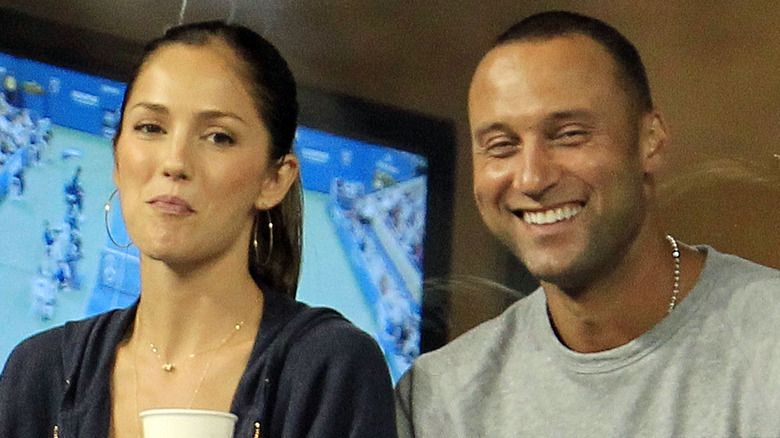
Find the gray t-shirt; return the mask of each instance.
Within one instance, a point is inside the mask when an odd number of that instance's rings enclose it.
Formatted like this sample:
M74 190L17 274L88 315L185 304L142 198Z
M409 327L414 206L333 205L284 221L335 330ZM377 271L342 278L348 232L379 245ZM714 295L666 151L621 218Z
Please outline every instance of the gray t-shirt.
M615 349L586 355L569 350L556 338L547 316L545 295L541 288L513 305L499 317L485 323L438 350L422 356L399 382L396 395L399 436L424 438L548 436L755 437L780 437L780 272L709 248L699 247L709 255L697 285L670 315L637 339Z

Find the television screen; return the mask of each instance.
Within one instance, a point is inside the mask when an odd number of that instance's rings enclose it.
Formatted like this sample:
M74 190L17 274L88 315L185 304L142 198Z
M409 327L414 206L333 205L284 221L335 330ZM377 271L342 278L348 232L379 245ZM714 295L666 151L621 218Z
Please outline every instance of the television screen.
M115 131L125 85L119 82L0 53L0 225L0 350L0 358L3 362L14 345L30 334L70 320L84 317L97 277L101 251L106 241L102 213L103 204L113 190L111 138Z
M133 303L139 295L139 261L136 247L119 248L106 237L103 205L114 189L111 177L113 163L111 139L116 129L125 85L104 75L92 75L19 56L0 53L0 293L0 364L20 340L34 333L62 323ZM448 263L446 244L430 245L431 205L438 221L448 217L449 202L431 199L431 190L446 187L446 178L431 178L431 163L430 143L451 140L451 125L405 112L321 92L301 90L302 114L294 149L300 161L304 195L304 248L302 273L298 297L303 302L335 308L375 338L384 351L394 380L398 379L420 352L423 314L423 279L432 271ZM116 199L108 219L116 242L128 241ZM440 136L422 135L417 145L414 132L430 121L429 131L442 131ZM438 237L447 236L445 226L432 231ZM437 257L430 259L428 249L434 247Z

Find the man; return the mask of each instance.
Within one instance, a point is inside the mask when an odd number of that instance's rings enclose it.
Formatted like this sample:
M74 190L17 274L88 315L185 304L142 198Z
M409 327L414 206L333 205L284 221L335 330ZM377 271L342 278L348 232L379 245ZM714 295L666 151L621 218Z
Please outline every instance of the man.
M614 29L598 20L567 12L547 12L527 18L502 35L476 68L468 98L473 150L475 199L485 222L538 279L542 287L498 317L469 332L443 348L421 357L397 385L397 413L401 437L609 436L780 436L780 311L780 272L701 246L688 246L663 233L655 203L655 177L666 155L667 135L663 120L653 106L644 68L634 46Z

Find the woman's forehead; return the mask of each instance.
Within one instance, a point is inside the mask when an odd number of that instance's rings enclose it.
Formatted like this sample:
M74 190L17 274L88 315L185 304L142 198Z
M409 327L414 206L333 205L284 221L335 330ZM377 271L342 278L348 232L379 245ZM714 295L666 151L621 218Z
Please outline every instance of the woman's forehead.
M156 103L166 105L210 107L235 112L249 112L259 117L250 80L242 70L240 61L234 50L217 38L202 45L198 44L174 43L161 47L149 56L137 75L129 101L132 102L152 100Z

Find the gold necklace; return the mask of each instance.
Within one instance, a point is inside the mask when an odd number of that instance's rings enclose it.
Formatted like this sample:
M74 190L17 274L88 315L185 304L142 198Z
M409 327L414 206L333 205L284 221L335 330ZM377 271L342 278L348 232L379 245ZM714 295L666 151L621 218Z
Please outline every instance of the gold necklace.
M140 415L139 392L138 361L140 342L134 350L134 380L135 392L136 432L136 436L142 437L142 425ZM227 336L220 341L216 346L195 352L187 356L187 360L199 354L209 351L217 352L244 326L244 321L241 321L234 326L234 330ZM191 409L202 385L207 375L214 357L207 361L207 362L186 408ZM163 364L162 369L166 372L173 372L176 368L172 363L168 362ZM154 353L161 359L160 355L152 343L147 341L150 345Z
M241 321L233 326L235 330L221 340L217 345L191 353L185 358L185 361L189 360L203 353L219 349L239 331L245 325L244 321ZM158 347L149 340L144 341L148 344L151 350L158 358L162 363L161 368L166 372L172 372L178 367L173 362L163 359L162 355Z
M138 359L139 341L135 345L133 358L134 362L133 373L134 371L134 380L135 398L134 400L135 404L134 409L136 416L135 427L136 425L136 430L135 437L142 437L142 433L143 431L139 408L138 395Z
M140 415L139 393L138 364L139 349L141 348L141 339L143 339L139 322L138 342L133 350L134 370L134 382L135 396L134 398L136 418L136 436L142 437L142 425ZM191 359L198 355L212 350L216 352L220 349L234 336L244 327L244 321L239 321L234 327L230 334L224 338L215 346L191 353L185 360ZM188 404L188 408L191 409L210 368L211 363L215 355L207 361L203 371ZM163 362L162 369L167 373L175 371L176 367L172 362L163 360L158 348L152 343L148 341L142 341L148 343L153 353ZM259 306L260 311L262 314L263 304L262 293L255 297L255 301ZM259 437L259 424L255 424L255 435Z

